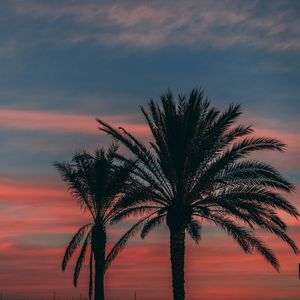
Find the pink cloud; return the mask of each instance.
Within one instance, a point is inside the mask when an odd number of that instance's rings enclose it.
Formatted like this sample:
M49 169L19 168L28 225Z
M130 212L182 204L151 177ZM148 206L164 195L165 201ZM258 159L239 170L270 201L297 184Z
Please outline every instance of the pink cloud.
M297 275L297 258L291 255L280 256L283 271L279 275L257 255L247 256L238 247L228 240L221 242L205 240L198 246L188 243L186 254L186 266L187 294L190 299L197 300L200 294L207 299L215 299L217 294L221 300L230 298L237 299L240 292L244 293L246 299L270 299L279 293L284 297L296 297L288 299L296 299L298 282ZM134 291L143 299L171 299L171 291L170 265L167 241L167 237L165 242L156 243L153 239L138 246L129 245L116 260L107 274L106 281L107 295L114 298L131 299ZM34 290L45 293L49 297L55 286L60 296L64 293L69 297L79 292L71 287L71 278L75 260L72 260L65 274L61 273L58 265L65 249L61 248L26 247L16 244L6 244L0 250L1 260L15 262L4 268L9 267L10 273L0 273L0 279L3 283L7 283L4 292L8 294L14 293L16 289L14 284L15 280L20 280L17 289L23 292L27 292L31 295ZM87 291L87 267L86 265L78 286L84 295Z
M23 204L21 203L31 204L56 203L59 201L65 201L70 198L66 189L59 188L55 186L48 183L41 186L37 183L32 182L23 178L21 182L18 181L18 179L15 181L7 180L4 178L0 178L0 196L1 202L16 203ZM46 182L48 178L44 178L44 182ZM39 179L36 180L39 181Z
M81 293L85 295L87 291L87 269L83 271L78 291L72 288L72 267L64 275L60 270L60 262L64 249L55 245L47 247L37 246L39 240L31 241L42 235L45 240L52 234L66 234L66 242L80 225L88 221L88 216L83 215L75 201L69 194L65 185L58 178L2 177L0 179L0 205L4 206L1 210L0 228L5 228L0 235L0 254L1 268L0 273L1 291L15 299L20 298L24 292L36 299L43 297L50 297L55 287L58 294L67 297ZM258 255L248 256L243 254L239 247L224 233L212 232L205 226L202 241L198 247L188 241L186 259L187 299L196 300L201 296L206 299L229 299L239 300L242 293L245 300L255 299L262 300L275 298L297 300L299 293L299 282L297 276L297 268L298 258L280 241L268 235L263 235L270 246L276 250L282 265L282 271L279 275ZM135 238L112 266L107 275L106 285L108 295L115 298L131 299L136 289L139 298L147 299L171 299L170 265L167 234L154 234L144 241ZM0 122L7 128L48 131L60 133L78 131L82 133L90 133L95 129L95 134L100 134L93 117L78 115L69 115L53 113L27 112L18 111L12 110L0 110ZM279 138L289 146L286 154L275 153L267 157L271 163L283 167L287 166L286 161L279 161L279 157L289 157L289 168L299 168L297 161L300 143L299 134L278 130L274 125L266 128L259 126L254 134ZM134 117L114 116L106 119L116 126L121 125L133 133L144 137L147 129L145 125L134 123ZM299 222L284 216L292 231L293 238L299 243L300 238L298 230ZM116 240L125 229L123 224L110 229L111 240ZM288 195L289 199L299 207L297 194ZM27 243L18 241L23 238L28 239ZM81 131L75 127L81 123ZM6 117L2 116L3 111L7 112ZM18 282L17 288L14 282Z
M270 299L279 295L284 299L297 299L298 280L297 275L297 266L298 258L274 239L269 239L268 244L273 247L278 254L282 265L282 271L279 275L258 255L245 255L240 248L223 233L216 238L206 232L199 246L187 239L186 256L186 273L187 295L188 299L196 300L200 296L206 299L233 299L238 300L241 292L246 297L242 299ZM85 265L79 284L79 289L72 288L72 275L74 264L74 259L71 262L65 274L60 271L60 262L64 251L64 247L52 247L31 246L9 241L0 243L0 258L2 263L0 273L0 280L4 287L1 291L8 295L13 295L18 292L26 293L34 299L42 297L50 298L55 287L59 296L71 297L80 293L87 295L87 265ZM137 292L139 298L148 300L153 299L171 299L171 285L168 235L164 234L162 238L158 236L158 231L142 242L138 237L129 242L128 246L112 265L107 274L106 278L107 296L126 300L132 299L133 293ZM299 232L295 238L300 239ZM18 287L15 286L15 282L19 282Z
M253 124L254 133L253 134L254 136L263 137L275 138L286 144L286 148L284 153L273 152L267 151L263 151L256 154L255 153L255 157L262 160L267 162L281 169L290 170L296 170L300 168L300 159L299 155L300 151L300 135L296 129L298 124L292 121L285 124L274 119L268 118L258 114L247 113L243 115L239 121L244 124Z
M95 117L99 117L105 121L116 126L120 126L124 127L138 135L145 135L148 131L146 125L137 123L137 116L133 115L94 116L74 114L68 114L52 112L31 111L8 109L0 109L0 127L2 130L6 128L9 129L42 131L60 133L82 133L86 134L99 135L98 123L95 121Z
M286 144L286 149L284 153L273 152L267 151L258 153L254 156L264 161L268 162L272 165L281 169L290 170L298 170L300 167L300 159L299 155L300 151L300 135L296 133L291 133L291 132L275 130L264 128L255 128L255 136L261 136L280 139L279 140Z
M286 131L277 130L265 128L257 127L259 128L255 128L255 131L256 135L270 137L279 139L287 145L287 149L290 153L291 152L299 153L300 149L300 134L290 132Z
M36 131L58 133L77 133L100 136L100 132L98 128L98 124L95 120L95 116L68 114L52 112L27 111L8 109L0 109L0 127L2 130L7 129L14 129L22 131L32 130ZM297 132L289 131L287 126L283 129L278 129L279 125L277 121L259 116L254 116L250 114L246 114L244 118L242 119L243 123L254 123L255 135L258 136L275 137L287 144L287 152L284 154L266 152L267 154L263 152L257 156L269 161L278 167L286 169L292 169L299 168L300 164L299 154L300 150L300 136ZM140 118L140 114L137 115L131 114L129 115L122 115L98 116L103 120L116 127L123 127L130 132L144 140L148 140L150 133L149 129L145 122L141 123L137 122ZM38 141L39 147L36 146L37 142L32 141L33 148L29 151L36 151L36 149L41 149L44 151L56 152L62 149L60 144L56 145L53 141L48 145L47 140ZM21 147L17 143L15 147ZM255 124L259 125L256 128ZM31 149L29 144L28 149ZM69 146L64 146L69 149Z

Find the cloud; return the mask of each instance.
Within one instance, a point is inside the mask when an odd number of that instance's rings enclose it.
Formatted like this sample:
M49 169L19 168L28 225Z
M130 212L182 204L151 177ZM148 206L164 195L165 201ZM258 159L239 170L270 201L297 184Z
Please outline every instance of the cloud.
M300 159L299 155L300 151L300 135L298 131L298 123L292 119L285 122L279 121L276 119L267 117L259 113L255 113L246 113L242 115L238 122L246 125L252 124L254 131L253 136L262 137L266 137L278 139L286 145L284 153L279 153L275 151L264 151L256 153L252 156L267 162L274 166L283 170L298 170L300 166Z
M206 299L241 299L240 293L244 294L243 299L250 300L256 299L261 300L277 298L296 300L298 296L297 257L283 251L279 257L282 264L282 270L280 274L275 271L258 255L247 255L234 243L229 240L217 241L205 239L198 245L188 242L186 246L186 289L188 298L194 300L199 299L199 295ZM72 288L72 274L74 266L74 260L71 261L65 273L60 272L60 260L64 251L64 247L55 247L27 246L14 242L7 242L0 245L0 254L1 262L0 279L3 284L3 291L8 297L17 292L24 292L36 299L42 296L48 298L52 295L54 287L59 297L72 295L81 293L86 296L88 283L87 268L87 260L79 281L79 290ZM139 245L133 245L130 241L128 246L114 262L106 275L106 289L107 297L120 298L127 300L132 299L135 290L139 298L148 300L155 299L171 299L171 283L168 238L158 243L154 238L144 241ZM19 283L16 287L15 282Z
M69 114L57 112L34 111L11 109L0 109L0 127L2 131L12 129L21 132L35 132L65 135L64 140L56 136L49 137L36 135L33 137L22 136L17 139L8 140L2 148L7 151L14 149L21 150L26 144L26 150L33 153L40 152L58 153L67 150L79 148L77 140L72 138L74 134L78 134L101 137L101 133L98 128L98 124L95 120L95 116L75 114ZM283 125L275 120L259 115L247 114L240 121L246 124L254 124L255 135L278 138L287 145L287 152L283 154L272 152L265 152L259 153L257 157L261 158L280 168L294 170L299 168L300 162L298 153L300 152L300 136L295 129L297 124L289 123ZM140 122L140 115L134 114L124 114L122 115L112 115L100 116L101 119L116 127L122 126L131 133L146 141L150 138L150 132L146 122ZM86 145L91 145L91 140L88 144L85 139Z
M296 133L292 133L284 131L276 130L272 130L264 128L257 128L255 132L256 136L261 136L280 139L279 140L286 144L286 150L284 153L266 152L258 153L257 156L273 165L279 168L287 170L299 170L300 166L300 159L299 155L300 149L300 135Z
M72 274L74 266L74 259L71 262L65 274L60 271L60 264L65 246L78 227L89 220L88 215L84 215L69 194L63 182L58 179L15 176L5 177L0 178L0 206L1 210L0 227L5 229L0 232L0 258L1 262L0 281L3 285L2 291L8 299L21 299L25 292L33 299L48 298L52 295L54 287L61 298L87 293L88 269L86 264L79 282L79 290L72 289ZM186 271L187 291L189 299L196 300L200 294L207 299L226 299L230 298L238 300L240 293L245 293L245 299L252 300L255 294L257 300L264 300L280 294L283 299L297 299L297 276L295 267L298 259L284 243L268 234L260 234L278 255L282 266L282 271L279 276L259 255L245 255L238 245L225 233L213 227L204 224L202 241L197 246L187 237L186 252ZM148 300L157 299L167 299L171 297L171 283L168 239L168 233L161 228L142 241L138 236L132 239L126 248L112 265L106 276L107 296L131 300L133 292L137 291L138 297ZM109 249L125 230L129 223L121 223L109 229ZM289 219L288 223L292 225L292 237L299 241L299 223ZM293 201L297 200L293 194ZM153 290L157 291L153 297Z
M24 110L4 109L0 109L0 129L16 129L22 131L37 131L57 133L77 133L93 135L99 135L98 123L95 121L95 116L68 114L55 112L33 111ZM98 116L103 120L115 126L122 126L139 135L143 135L148 133L146 125L137 123L136 121L137 117L134 115L114 115L112 116Z
M1 187L0 192L0 196L1 202L24 204L43 204L51 202L56 204L60 201L66 201L70 198L67 191L66 187L61 185L59 181L52 178L46 178L48 177L41 178L37 178L33 177L31 178L19 176L11 177L5 177L1 176L0 179L0 183Z
M50 2L46 3L38 1L18 2L15 6L16 13L22 16L28 16L37 20L47 20L53 24L66 19L66 25L74 30L67 30L62 39L71 43L79 43L89 41L106 45L123 45L133 48L155 49L172 45L183 46L189 46L226 48L239 45L251 46L271 51L300 50L300 26L297 11L292 2L282 2L278 1L267 3L262 1L240 2L230 0L213 2L205 0L203 1L174 1L170 4L162 1L143 2L127 1L117 1L113 3L88 1L82 2L78 1Z
M18 176L14 177L0 177L0 202L1 212L0 227L5 229L0 232L0 240L2 241L23 239L28 243L50 242L50 244L60 243L61 241L53 241L51 235L65 234L65 238L76 230L82 224L88 220L88 216L83 214L76 200L72 199L66 187L57 180L50 178L32 178ZM80 218L81 222L77 222Z

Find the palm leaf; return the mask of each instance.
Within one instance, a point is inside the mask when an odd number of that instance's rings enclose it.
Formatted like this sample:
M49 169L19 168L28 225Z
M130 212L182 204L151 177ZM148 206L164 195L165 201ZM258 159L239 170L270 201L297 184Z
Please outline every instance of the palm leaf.
M190 219L192 220L188 223L187 230L187 231L192 239L197 243L201 240L201 231L202 227L200 223L195 219Z
M64 257L62 263L62 270L65 271L67 265L69 260L78 246L79 246L83 238L85 233L89 226L93 225L90 223L91 224L87 224L80 228L76 234L74 235L67 248L65 252Z
M87 248L90 242L91 236L91 231L90 231L87 236L83 245L79 256L75 267L73 282L74 286L77 287L78 279L80 273L84 260Z
M229 235L233 237L233 239L237 241L240 246L241 246L245 253L252 253L253 249L257 250L278 272L279 270L279 263L276 257L273 252L269 248L265 246L263 242L258 239L248 230L243 227L238 225L226 217L222 217L214 215L210 218L217 226L220 226L225 230L226 230Z
M162 224L164 221L166 217L166 214L160 214L148 220L145 224L141 232L141 238L144 239L149 233L152 230L156 227Z
M114 246L111 250L109 254L107 256L105 262L104 273L107 270L113 261L117 256L124 248L126 245L128 241L133 235L137 233L137 231L141 228L143 224L150 216L146 216L148 217L143 218L130 228L119 240Z

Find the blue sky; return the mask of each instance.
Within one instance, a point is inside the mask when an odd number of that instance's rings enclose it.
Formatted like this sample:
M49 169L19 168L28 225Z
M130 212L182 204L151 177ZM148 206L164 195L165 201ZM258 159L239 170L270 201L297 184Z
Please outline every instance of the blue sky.
M1 68L0 89L0 103L2 108L96 115L138 113L138 105L144 104L152 97L156 98L169 87L176 92L187 92L197 85L205 88L207 96L218 106L225 106L232 101L242 103L244 111L278 121L278 127L287 126L291 130L297 130L300 108L298 98L300 93L299 76L300 59L299 20L299 3L295 1L202 1L175 2L171 5L161 1L146 2L140 1L49 1L10 1L1 3L1 21L2 25L0 55ZM12 135L3 132L4 140L18 138L18 133ZM7 163L7 156L12 157L13 148L2 156ZM21 133L32 138L33 132Z

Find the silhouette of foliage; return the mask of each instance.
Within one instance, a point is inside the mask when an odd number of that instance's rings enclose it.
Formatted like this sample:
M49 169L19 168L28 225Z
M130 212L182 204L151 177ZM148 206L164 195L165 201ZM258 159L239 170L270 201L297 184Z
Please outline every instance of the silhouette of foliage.
M75 266L73 282L75 287L78 285L78 279L89 245L91 248L89 263L90 270L89 283L89 296L91 299L94 285L94 293L95 299L104 299L104 274L108 267L126 245L129 239L144 222L140 221L127 232L105 258L106 238L106 226L110 223L111 219L121 212L120 208L115 208L119 198L126 194L129 184L132 169L135 165L124 162L116 162L116 157L118 148L117 144L113 144L105 151L103 148L96 150L94 156L84 151L75 154L70 162L55 163L54 165L61 175L64 181L67 182L69 189L73 196L78 200L81 207L91 215L93 222L82 226L73 237L66 249L62 264L62 270L65 270L69 261L76 249L82 245L80 253ZM93 268L95 273L95 280L93 280Z
M210 101L205 98L201 89L193 89L189 95L179 95L176 102L170 89L161 96L160 103L150 100L147 110L141 107L142 112L151 131L153 138L147 146L123 128L115 128L97 118L101 129L130 150L131 156L117 155L119 161L135 166L129 191L123 196L118 205L120 211L112 220L121 220L129 216L156 212L144 225L141 234L143 238L153 229L165 221L170 230L170 248L172 268L173 296L175 300L185 299L184 278L185 233L187 232L196 243L200 241L202 224L206 222L213 223L226 231L242 248L247 253L258 252L278 271L279 263L274 254L254 233L257 228L267 231L279 237L298 254L298 249L294 242L286 233L286 225L276 211L281 210L297 218L299 214L295 207L278 192L292 192L295 188L275 168L263 162L248 158L250 154L267 150L283 152L285 147L279 140L265 137L254 137L252 126L236 125L237 118L242 114L240 105L232 104L222 112L211 105Z

